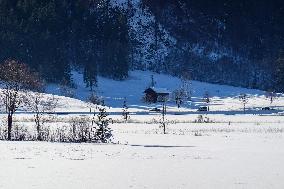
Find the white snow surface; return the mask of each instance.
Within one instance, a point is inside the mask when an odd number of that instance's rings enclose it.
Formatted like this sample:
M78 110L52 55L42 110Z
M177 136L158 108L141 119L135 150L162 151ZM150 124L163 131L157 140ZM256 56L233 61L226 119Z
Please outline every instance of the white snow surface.
M170 127L171 131L168 135L161 134L158 125L132 124L118 124L113 126L115 138L121 143L104 145L92 144L79 144L35 142L0 142L0 164L1 168L0 177L0 188L10 189L19 188L25 189L38 188L46 189L61 188L71 189L82 188L86 189L101 188L113 188L118 189L133 188L178 189L185 188L208 189L212 188L225 189L231 188L238 189L282 189L284 185L284 179L283 158L284 154L283 121L282 125L270 123L269 128L281 127L283 131L269 130L267 125L255 125L251 124L235 125L213 125L175 124ZM236 129L240 126L247 129L264 127L261 132L233 131L218 131L219 127ZM199 127L209 128L206 132L203 131L201 136L195 136L190 132ZM188 132L180 133L180 129Z
M115 122L110 126L113 130L113 144L97 144L91 143L83 144L39 142L0 141L0 188L9 189L19 188L26 189L51 189L58 188L69 189L78 188L91 189L95 188L118 189L132 188L171 189L182 189L186 188L205 189L217 188L222 189L284 189L284 168L283 164L284 150L284 118L283 113L284 99L282 94L271 105L263 91L192 81L192 103L182 104L182 108L178 109L173 101L168 103L168 114L166 118L167 134L163 134L160 127L161 115L155 112L148 114L150 109L154 107L160 107L160 104L146 104L141 101L144 89L148 88L153 74L157 87L166 88L171 91L179 88L181 84L180 79L166 75L140 71L132 71L127 81L116 81L99 77L97 93L103 97L109 107L107 112L119 112L115 115L109 115ZM44 125L51 127L62 127L70 125L70 121L76 117L92 117L92 115L84 115L72 114L72 112L89 112L90 107L95 109L95 106L83 101L91 92L84 87L82 76L79 72L73 72L73 80L77 86L76 93L76 99L59 96L60 92L57 85L50 85L47 90L53 93L58 100L58 108L54 111L63 112L69 112L71 114L55 115ZM23 113L14 115L14 124L24 126L34 130L33 115ZM206 105L203 101L203 95L207 90L211 96L210 112L197 112L197 107ZM122 104L125 97L130 108L130 119L127 123L122 119L121 110ZM238 95L245 92L250 97L247 106L248 111L244 115ZM0 114L0 127L4 127L6 115ZM261 107L272 106L275 111L261 111ZM207 123L203 121L199 124L200 114ZM146 114L134 114L138 112L143 112ZM52 95L46 93L46 97ZM26 107L22 107L23 112Z

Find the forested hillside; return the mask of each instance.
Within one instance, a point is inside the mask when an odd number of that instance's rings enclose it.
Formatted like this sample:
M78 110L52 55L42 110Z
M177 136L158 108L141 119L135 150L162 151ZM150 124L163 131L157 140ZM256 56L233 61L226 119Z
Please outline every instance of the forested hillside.
M70 81L70 71L72 67L77 66L83 68L87 86L95 85L97 73L111 78L120 79L126 78L128 73L128 28L126 15L121 11L111 7L107 1L103 2L72 0L74 1L64 0L0 0L0 17L1 21L0 32L0 58L1 62L8 58L17 59L29 65L33 68L40 72L43 77L49 81L55 82Z
M169 65L176 68L169 69L172 71L179 72L180 68L187 67L192 69L192 75L194 79L220 83L226 83L234 85L240 85L255 88L277 88L283 91L283 82L277 81L279 76L277 70L281 62L277 61L280 57L280 51L283 47L284 27L284 20L282 19L284 14L284 2L279 0L268 1L264 0L259 1L247 0L234 1L228 0L209 1L203 0L182 0L178 1L164 0L157 1L143 0L144 4L148 7L158 20L177 40L176 48L172 48L167 60Z
M118 80L127 79L129 69L150 70L180 76L185 71L190 73L192 79L216 83L270 90L284 91L284 65L282 52L284 35L283 16L284 4L281 0L265 1L242 0L238 1L224 0L213 1L197 0L181 0L177 1L165 0L28 0L0 0L0 63L9 58L24 62L37 71L49 82L59 82L71 83L70 74L72 69L80 69L84 74L85 82L87 87L93 88L96 84L98 74L110 78Z

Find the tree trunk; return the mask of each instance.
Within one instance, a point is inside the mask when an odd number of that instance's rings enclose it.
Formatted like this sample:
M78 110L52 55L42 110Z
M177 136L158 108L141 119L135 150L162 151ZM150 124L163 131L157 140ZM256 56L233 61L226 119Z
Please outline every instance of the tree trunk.
M10 113L8 116L8 138L6 139L11 140L11 136L12 126L12 116Z
M37 139L38 141L42 141L41 133L40 130L41 132L40 123L40 119L38 114L37 114L35 119L37 132Z
M40 130L40 126L38 122L37 125L37 139L38 141L42 141Z
M166 107L165 102L163 105L162 116L162 120L163 134L166 134L166 126L165 121Z

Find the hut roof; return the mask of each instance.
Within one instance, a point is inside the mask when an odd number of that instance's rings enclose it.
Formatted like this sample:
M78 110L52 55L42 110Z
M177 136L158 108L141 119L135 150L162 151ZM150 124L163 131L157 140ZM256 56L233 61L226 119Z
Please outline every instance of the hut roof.
M148 89L150 89L157 93L158 94L170 94L170 91L168 89L164 88L161 88L151 87Z

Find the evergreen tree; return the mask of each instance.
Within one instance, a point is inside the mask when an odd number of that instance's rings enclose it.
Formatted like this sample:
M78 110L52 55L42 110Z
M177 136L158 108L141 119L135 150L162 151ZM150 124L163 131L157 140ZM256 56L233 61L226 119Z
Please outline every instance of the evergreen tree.
M93 91L94 87L98 86L97 85L97 76L96 67L95 67L96 65L92 66L86 66L84 69L84 82L86 83L86 87L90 88L91 91Z
M275 83L277 91L282 92L284 92L284 52L282 49L279 54L279 58L277 59L277 63L275 75Z
M128 45L129 41L128 36L128 29L127 16L118 9L114 9L113 11L108 14L105 20L106 21L102 28L103 38L104 43L103 44L103 54L102 61L99 67L100 73L104 76L119 80L122 80L128 77L129 63L129 54Z
M99 110L99 112L97 116L97 121L95 122L97 126L96 128L95 135L95 141L98 142L103 143L107 143L111 142L112 137L113 137L112 133L112 129L109 126L110 121L111 123L111 119L109 118L105 107L100 107Z
M128 121L129 117L129 113L127 103L127 101L125 97L123 104L123 110L122 115L124 120L127 121Z

